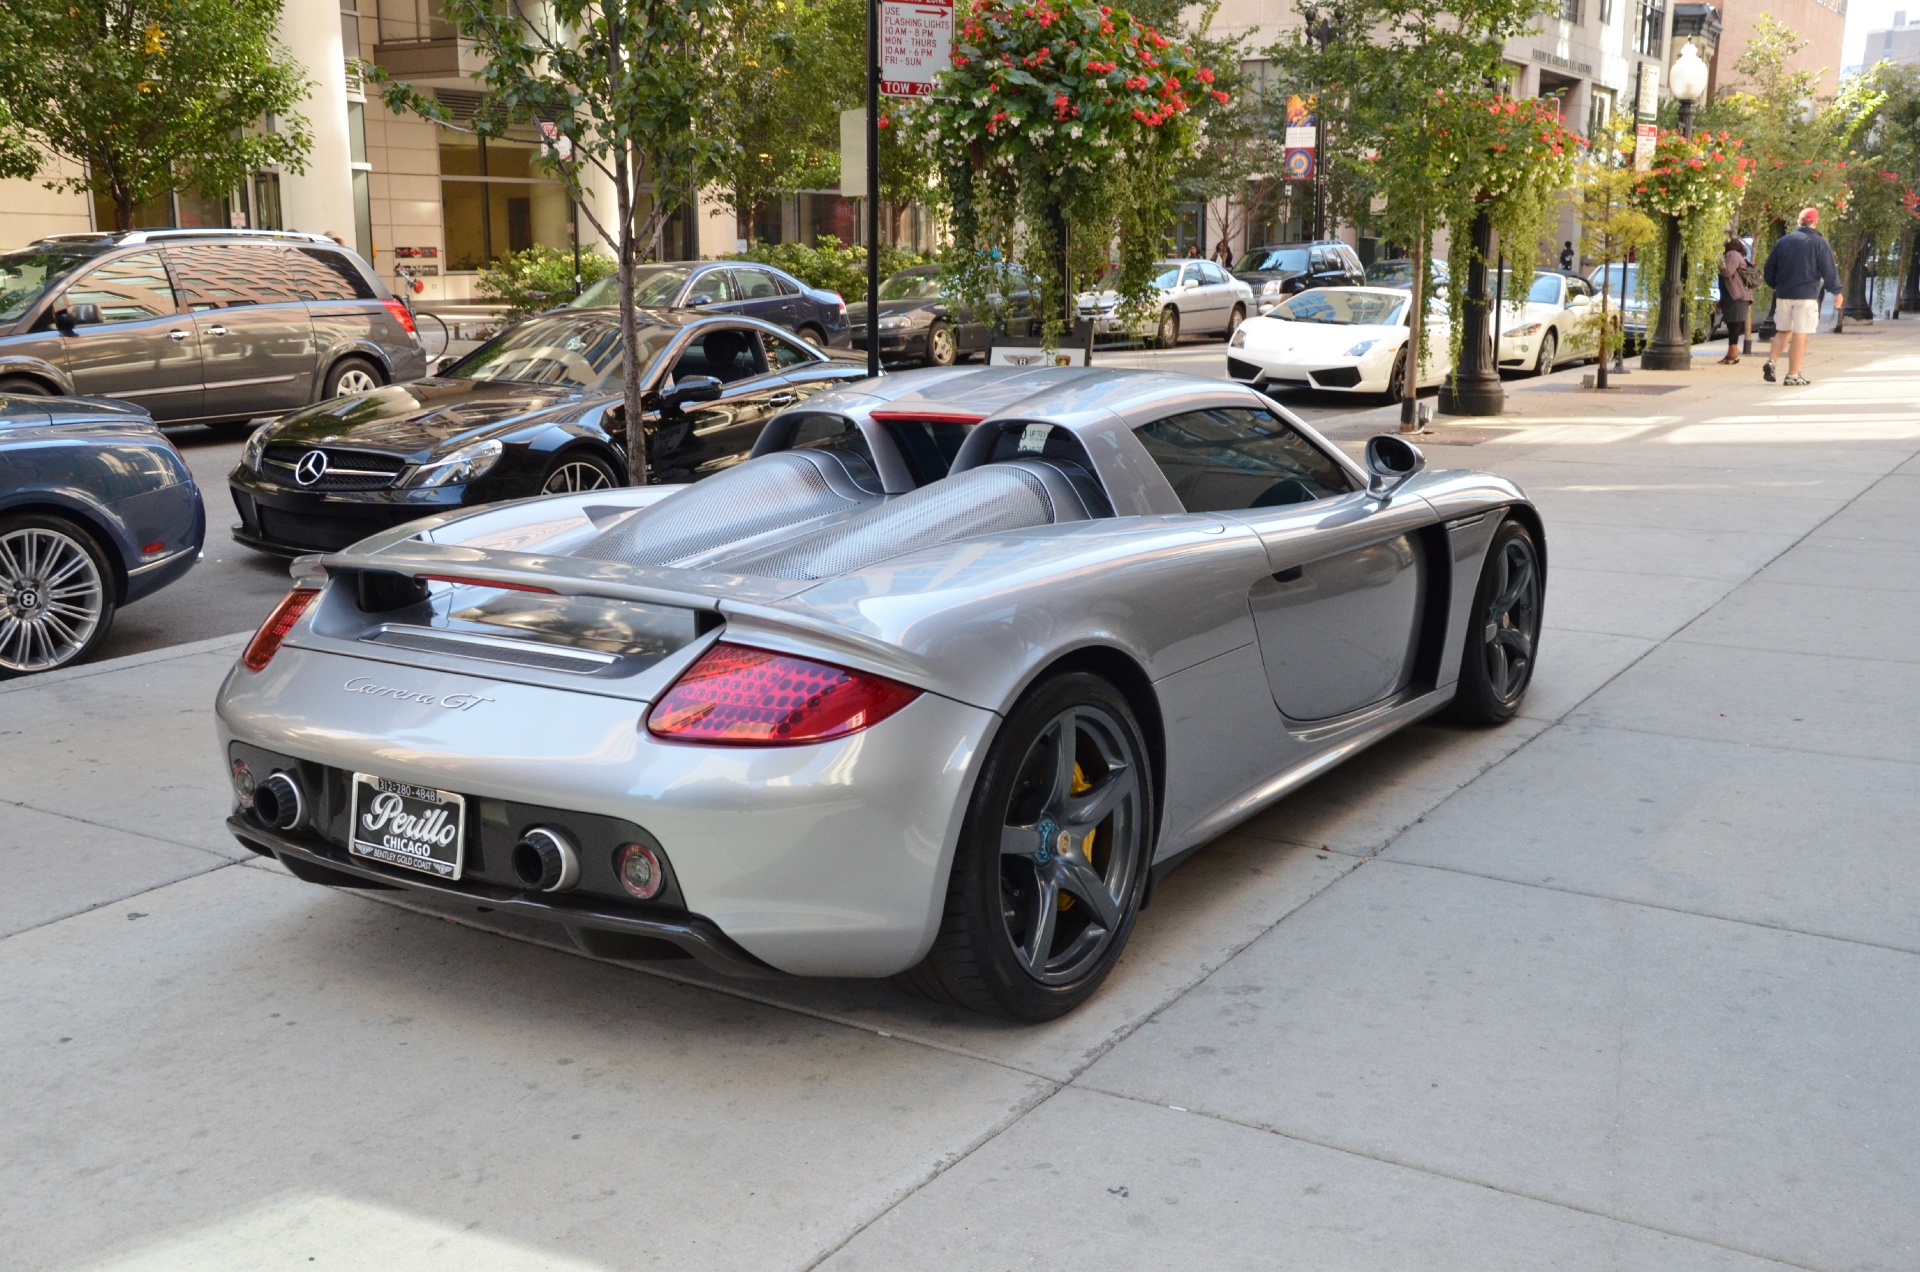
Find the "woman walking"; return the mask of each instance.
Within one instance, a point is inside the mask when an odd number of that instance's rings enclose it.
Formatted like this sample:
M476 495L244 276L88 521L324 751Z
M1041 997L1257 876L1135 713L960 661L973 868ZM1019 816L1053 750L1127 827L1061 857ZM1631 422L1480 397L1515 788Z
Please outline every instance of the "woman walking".
M1742 336L1747 332L1754 289L1747 277L1752 268L1743 240L1730 235L1725 241L1719 267L1720 304L1728 335L1729 345L1727 352L1719 362L1728 365L1736 364L1741 360L1739 351Z

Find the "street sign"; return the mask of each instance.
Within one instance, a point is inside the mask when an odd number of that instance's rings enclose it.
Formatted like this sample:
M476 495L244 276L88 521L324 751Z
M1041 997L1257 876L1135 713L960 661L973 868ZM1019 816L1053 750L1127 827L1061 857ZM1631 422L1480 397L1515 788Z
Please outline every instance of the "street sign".
M954 0L879 0L879 94L899 98L929 96L933 92L935 76L950 66Z
M849 199L860 199L868 196L867 158L867 111L857 108L840 112L840 135L841 165L840 188L842 197Z
M1658 126L1653 123L1636 124L1636 132L1633 165L1634 171L1646 171L1651 167L1657 144Z

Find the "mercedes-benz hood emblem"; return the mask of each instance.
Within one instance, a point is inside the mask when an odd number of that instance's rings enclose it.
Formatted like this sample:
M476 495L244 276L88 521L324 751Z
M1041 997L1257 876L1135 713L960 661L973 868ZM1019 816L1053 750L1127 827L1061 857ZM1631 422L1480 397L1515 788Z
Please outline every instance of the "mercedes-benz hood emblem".
M328 468L327 456L322 450L311 450L302 456L295 466L294 475L297 482L304 486L311 486L323 478Z

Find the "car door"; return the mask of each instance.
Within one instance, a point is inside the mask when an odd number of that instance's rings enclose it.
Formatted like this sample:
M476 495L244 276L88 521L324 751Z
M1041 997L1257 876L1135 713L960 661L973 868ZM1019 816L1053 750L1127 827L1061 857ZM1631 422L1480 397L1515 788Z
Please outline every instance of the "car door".
M166 248L165 255L184 300L192 312L202 351L205 416L243 418L278 414L306 404L313 399L316 352L306 296L329 297L342 286L336 275L329 281L323 266L289 248L270 245L221 243Z
M697 329L681 348L661 388L693 376L712 376L722 381L721 398L662 413L653 437L651 463L654 480L662 482L691 482L735 464L748 455L768 417L799 400L800 394L788 385L786 376L769 369L756 327L715 324Z
M182 421L200 417L204 400L201 347L192 317L183 312L160 252L152 249L118 256L93 267L70 284L55 308L91 303L100 309L101 323L74 327L60 342L75 394L120 398L145 407L159 423Z
M1384 505L1368 496L1348 470L1282 418L1263 410L1235 407L1176 413L1135 431L1188 509L1231 515L1256 531L1265 547L1267 572L1249 581L1248 598L1269 690L1285 717L1302 723L1335 719L1384 700L1411 683L1427 585L1425 557L1415 533L1433 517L1423 500L1405 499Z
M711 268L695 273L689 280L680 303L687 307L736 313L740 309L731 271L725 268Z
M1211 313L1214 329L1224 332L1230 323L1232 309L1240 300L1230 279L1218 265L1210 261L1201 262L1201 274L1204 288L1212 299Z
M1177 286L1181 330L1188 332L1201 332L1211 330L1223 324L1225 318L1217 312L1217 298L1207 286L1203 271L1203 262L1191 261L1182 266Z

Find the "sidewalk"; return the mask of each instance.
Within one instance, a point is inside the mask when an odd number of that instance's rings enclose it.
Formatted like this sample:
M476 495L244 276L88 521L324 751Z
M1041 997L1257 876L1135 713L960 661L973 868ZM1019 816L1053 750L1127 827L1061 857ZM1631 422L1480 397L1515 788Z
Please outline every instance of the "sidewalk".
M1012 1267L1399 1269L1912 1269L1920 1264L1920 909L1914 829L1920 808L1920 321L1816 338L1807 390L1761 384L1758 363L1626 377L1627 393L1581 392L1577 373L1509 384L1510 412L1418 438L1433 465L1487 467L1523 482L1547 517L1550 582L1540 671L1523 717L1492 732L1426 726L1401 734L1207 848L1165 881L1113 980L1082 1013L1038 1029L937 1010L876 984L710 982L685 962L639 972L578 957L540 931L299 884L224 839L226 788L212 739L211 697L240 642L213 642L0 686L0 1020L0 1267L47 1268L1003 1269ZM1346 446L1395 424L1391 410L1317 422Z

